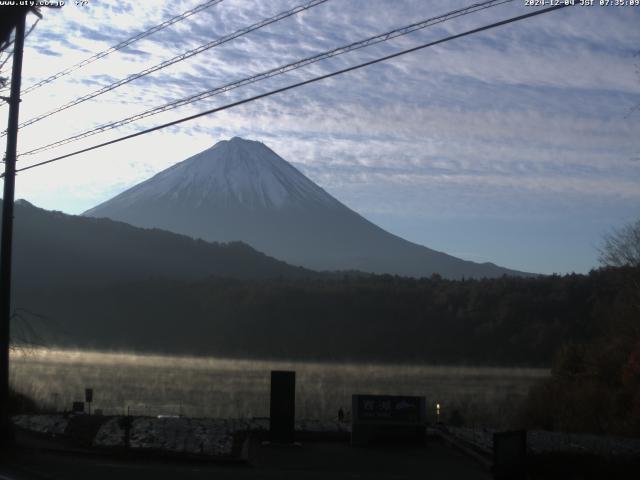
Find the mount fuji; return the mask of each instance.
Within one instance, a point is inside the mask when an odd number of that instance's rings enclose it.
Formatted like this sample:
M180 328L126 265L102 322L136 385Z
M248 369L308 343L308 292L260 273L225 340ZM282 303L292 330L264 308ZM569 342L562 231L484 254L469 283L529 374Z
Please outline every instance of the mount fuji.
M227 242L240 240L269 255L292 264L318 270L354 270L421 277L436 273L448 278L475 277L494 277L504 275L527 275L488 263L481 264L460 259L405 240L382 229L341 203L262 143L236 138L224 141L163 171L84 213L84 216L108 218L147 228L158 228L210 241Z

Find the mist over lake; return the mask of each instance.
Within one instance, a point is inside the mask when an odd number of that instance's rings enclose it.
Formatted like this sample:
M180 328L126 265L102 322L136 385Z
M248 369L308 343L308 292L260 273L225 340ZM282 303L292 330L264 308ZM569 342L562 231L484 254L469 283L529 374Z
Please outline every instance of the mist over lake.
M14 352L12 359L11 381L16 390L26 393L51 410L69 410L72 402L84 400L84 388L94 388L93 411L100 409L105 414L122 414L128 412L133 415L182 415L196 417L241 418L269 416L269 382L271 370L296 370L296 418L335 419L339 408L350 410L352 394L389 394L426 396L429 413L435 418L435 404L440 403L443 417L455 409L461 410L474 421L495 421L501 408L515 403L526 395L530 387L550 374L546 369L373 364L294 362L225 359L209 357L186 357L71 350L36 349Z

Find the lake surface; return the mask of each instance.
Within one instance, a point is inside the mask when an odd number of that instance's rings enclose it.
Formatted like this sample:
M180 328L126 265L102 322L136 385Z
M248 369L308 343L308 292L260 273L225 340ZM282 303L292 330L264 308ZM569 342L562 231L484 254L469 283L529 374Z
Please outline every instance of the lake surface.
M348 413L352 394L420 395L426 397L429 414L435 418L435 404L440 403L443 419L456 408L463 413L468 422L496 423L525 396L530 386L550 375L547 369L440 366L404 366L348 363L338 364L244 360L62 350L38 349L11 353L11 380L14 388L29 395L48 408L60 411L70 408L72 401L84 401L84 388L94 388L93 410L100 409L106 414L122 414L128 410L133 415L177 415L230 418L268 416L270 370L296 370L296 418L334 419L340 406Z

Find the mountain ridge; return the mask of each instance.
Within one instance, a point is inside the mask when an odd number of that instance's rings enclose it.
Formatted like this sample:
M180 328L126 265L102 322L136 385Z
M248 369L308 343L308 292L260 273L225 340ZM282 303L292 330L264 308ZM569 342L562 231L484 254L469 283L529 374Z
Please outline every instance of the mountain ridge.
M198 280L212 276L248 279L315 276L317 273L271 258L240 242L226 244L207 242L182 235L157 229L143 229L122 222L70 215L38 208L20 199L15 206L15 220L13 258L13 277L18 289L50 288L63 285L70 287L115 283L150 278L165 278L187 280Z
M355 270L372 273L421 277L437 273L448 278L477 277L494 277L506 274L520 276L529 274L501 267L491 263L478 263L465 260L407 241L377 226L339 201L262 143L234 137L217 143L212 147L182 161L85 212L84 216L110 218L146 228L159 228L210 241L243 241L260 251L291 264L320 271Z

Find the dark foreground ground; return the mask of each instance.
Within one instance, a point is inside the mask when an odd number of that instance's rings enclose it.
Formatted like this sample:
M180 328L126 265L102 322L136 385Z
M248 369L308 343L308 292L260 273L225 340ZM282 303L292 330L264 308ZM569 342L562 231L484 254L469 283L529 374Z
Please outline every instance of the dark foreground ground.
M376 479L491 479L492 456L486 451L443 430L431 430L424 444L388 444L351 447L346 434L299 434L300 443L293 446L273 446L265 443L266 432L249 433L240 444L237 455L215 458L180 454L176 455L170 452L117 449L108 450L92 448L67 436L46 436L22 430L16 430L16 446L0 452L0 480L23 480L80 479L84 480L117 479L246 479L250 478L267 479L355 479L359 478ZM628 457L616 461L584 453L530 455L527 461L526 474L516 477L523 480L576 479L639 479L640 457Z
M310 441L288 447L263 445L258 437L248 440L245 462L227 463L214 463L202 461L172 460L159 458L99 455L78 451L57 451L29 448L18 448L4 453L0 469L0 480L37 480L60 479L96 480L117 478L119 480L152 478L157 479L243 479L247 478L270 479L351 479L360 478L383 479L407 479L418 478L441 479L491 479L492 475L472 459L439 441L432 441L423 446L383 446L368 448L356 448L343 441Z

